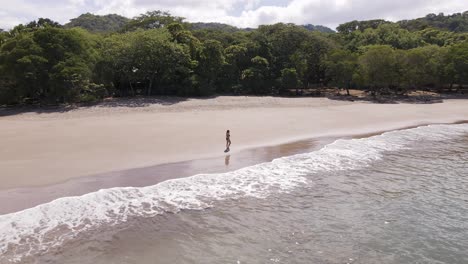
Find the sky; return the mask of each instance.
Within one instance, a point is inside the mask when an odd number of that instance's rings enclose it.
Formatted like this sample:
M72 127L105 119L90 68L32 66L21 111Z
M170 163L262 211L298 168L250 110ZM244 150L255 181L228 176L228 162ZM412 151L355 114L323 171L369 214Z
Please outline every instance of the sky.
M442 13L449 14L463 12L468 10L468 0L0 0L0 28L9 29L20 23L26 23L41 17L49 18L62 24L66 23L71 19L88 12L99 15L112 14L119 14L130 18L145 12L153 10L167 11L176 16L185 17L188 22L216 22L225 23L239 27L256 27L262 24L271 24L279 22L289 23L323 25L335 29L339 24L355 20L384 19L392 21L422 17L429 13Z

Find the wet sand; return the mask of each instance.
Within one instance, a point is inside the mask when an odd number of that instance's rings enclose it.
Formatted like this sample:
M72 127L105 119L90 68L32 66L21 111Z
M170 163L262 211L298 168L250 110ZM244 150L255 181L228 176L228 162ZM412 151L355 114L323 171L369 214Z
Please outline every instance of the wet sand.
M164 164L147 167L137 168L75 178L61 183L43 186L19 188L0 190L0 211L0 215L15 212L36 206L40 204L49 202L61 197L74 196L78 196L97 191L101 189L107 189L117 187L136 187L151 186L166 180L192 176L197 174L220 173L236 170L245 167L265 162L269 162L277 158L315 151L332 142L338 139L337 137L323 137L321 138L309 139L271 146L252 148L211 158L191 160ZM387 131L376 131L371 133L342 136L341 138L365 138L377 135ZM418 126L408 126L400 129L406 129ZM468 121L460 121L454 123L467 123Z
M465 168L462 161L466 159L466 134L456 133L457 129L437 126L417 128L415 133L408 131L392 133L379 139L337 143L338 147L320 154L319 161L333 166L323 170L306 161L309 166L303 167L299 159L283 165L283 174L270 168L254 177L260 179L270 172L279 175L273 182L278 182L296 168L302 168L307 181L290 191L280 192L274 188L268 196L253 197L248 195L235 198L216 199L216 192L211 199L205 196L210 203L201 209L174 211L170 210L155 216L132 216L115 225L97 224L95 228L80 233L57 246L23 259L23 263L107 263L124 261L128 263L177 263L264 263L268 262L321 263L396 263L419 262L466 263L466 232L463 202ZM331 154L341 146L341 150L360 150L369 160L350 155L336 156ZM263 149L266 153L289 155L284 149L301 149L302 143L298 142L286 148ZM354 157L362 162L356 168L353 164ZM229 189L233 181L226 181L223 186ZM311 142L311 146L314 150L317 142ZM223 167L222 159L215 163ZM174 191L184 190L183 185ZM252 156L262 156L260 151ZM388 149L391 144L399 147ZM190 198L181 193L181 198ZM435 247L438 254L433 254Z
M468 119L468 100L449 100L435 104L374 104L362 102L335 101L324 98L228 97L219 97L208 99L133 101L113 101L95 106L57 111L34 111L20 114L0 113L0 190L52 185L65 182L69 180L96 174L106 175L110 172L213 157L223 157L225 129L231 129L232 153L263 146L269 146L306 139L368 133L430 123L447 123Z
M273 146L249 149L232 154L228 153L223 156L157 165L148 167L117 171L107 173L75 178L62 183L44 186L20 188L0 190L0 215L17 211L33 207L40 204L48 202L61 197L70 196L77 196L96 191L116 187L140 187L153 185L166 180L191 176L196 174L209 173L222 173L265 162L269 162L277 158L313 151L335 140L335 138L322 138L305 140Z

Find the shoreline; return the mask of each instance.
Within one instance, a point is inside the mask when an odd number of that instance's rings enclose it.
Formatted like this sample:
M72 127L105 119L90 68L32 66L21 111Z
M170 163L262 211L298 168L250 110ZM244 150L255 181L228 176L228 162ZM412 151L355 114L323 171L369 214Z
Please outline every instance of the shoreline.
M153 174L156 167L175 178L175 175L190 176L198 172L192 168L200 168L198 173L211 172L212 165L206 166L215 160L224 165L224 130L230 128L233 143L230 154L233 162L238 155L254 162L240 161L243 167L283 156L280 151L275 155L265 158L279 149L289 148L298 142L325 139L377 134L388 131L430 124L451 123L468 119L468 100L458 99L436 104L375 104L360 102L335 101L323 98L226 97L188 100L169 105L151 104L135 108L124 106L99 106L74 110L63 113L31 113L0 117L0 139L0 200L12 207L17 202L10 202L10 196L23 196L21 203L27 206L37 204L34 193L45 193L47 197L55 197L84 194L71 187L63 187L70 182L78 182L87 187L78 189L94 192L98 187L107 188L137 184L154 184L155 181L137 180L135 174ZM62 186L62 192L55 189L50 186ZM0 208L7 207L0 202Z
M134 168L130 169L80 177L70 179L64 182L50 185L15 188L11 189L0 190L0 201L8 201L8 203L0 203L0 215L14 212L26 209L64 197L79 196L104 189L120 187L141 187L154 185L162 182L168 180L188 177L199 174L211 174L228 172L266 162L270 162L274 159L308 152L317 150L338 138L321 138L319 139L309 139L270 146L266 146L248 149L213 157L183 161L138 168Z
M366 138L392 131L404 130L424 126L442 124L457 124L468 123L468 119L447 123L431 123L408 126L390 130L378 131L362 134L353 134L334 137L311 138L274 145L256 147L235 152L208 158L190 160L124 170L75 178L56 184L42 186L17 188L0 190L0 201L8 201L8 203L0 203L0 215L12 213L31 208L44 203L50 202L56 199L66 197L79 196L104 189L124 187L138 187L151 186L169 180L188 177L200 174L212 174L228 172L266 162L270 162L275 159L300 154L316 151L329 144L339 139Z

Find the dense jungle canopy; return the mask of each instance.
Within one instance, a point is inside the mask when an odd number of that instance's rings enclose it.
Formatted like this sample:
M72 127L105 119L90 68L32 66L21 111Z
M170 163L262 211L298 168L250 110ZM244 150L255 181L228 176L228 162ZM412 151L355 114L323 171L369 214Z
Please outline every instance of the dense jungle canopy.
M468 11L450 15L430 14L422 18L393 22L383 20L353 21L339 25L336 32L324 26L284 24L262 25L255 29L242 29L219 23L188 23L181 17L173 16L167 12L151 11L131 19L116 15L99 16L86 13L64 25L45 18L15 27L8 31L0 30L0 104L52 104L97 101L110 96L118 97L144 95L204 96L219 94L287 95L293 90L327 87L351 88L365 90L374 95L389 94L403 94L416 89L440 90L448 87L468 85Z

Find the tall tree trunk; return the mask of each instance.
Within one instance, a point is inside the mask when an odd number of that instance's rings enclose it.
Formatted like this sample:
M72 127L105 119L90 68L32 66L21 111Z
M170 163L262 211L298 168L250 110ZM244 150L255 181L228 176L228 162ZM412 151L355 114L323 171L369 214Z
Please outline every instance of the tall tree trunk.
M133 96L135 96L135 92L131 81L129 79L129 83L131 90L132 97Z
M152 95L152 91L155 77L157 73L152 73L154 74L151 74L149 81L148 94L146 95L150 96Z
M153 79L151 76L149 83L148 91L147 95L150 96L151 96L152 91Z

